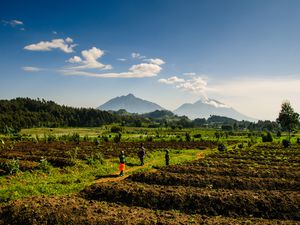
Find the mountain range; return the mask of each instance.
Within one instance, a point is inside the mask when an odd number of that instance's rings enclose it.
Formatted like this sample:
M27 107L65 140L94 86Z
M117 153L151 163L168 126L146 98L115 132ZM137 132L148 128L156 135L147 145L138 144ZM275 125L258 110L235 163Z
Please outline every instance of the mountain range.
M180 116L186 116L191 119L200 118L208 118L212 115L224 116L235 119L240 121L242 120L251 121L255 121L257 120L247 116L240 113L233 108L226 105L216 100L207 98L209 99L201 99L194 103L186 103L182 105L172 112ZM135 97L133 94L127 94L129 95L117 97L110 100L98 107L98 109L109 111L117 111L123 109L131 113L138 113L140 114L152 112L158 110L166 110L158 104Z

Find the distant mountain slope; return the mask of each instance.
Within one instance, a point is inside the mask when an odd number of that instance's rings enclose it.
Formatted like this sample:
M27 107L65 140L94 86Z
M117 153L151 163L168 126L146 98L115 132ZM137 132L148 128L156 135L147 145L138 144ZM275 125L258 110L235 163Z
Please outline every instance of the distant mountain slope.
M141 99L136 97L132 94L127 94L129 95L117 97L112 99L98 107L98 109L105 110L110 110L117 111L121 109L125 109L127 112L134 113L145 113L152 112L156 110L163 110L165 109L155 103Z
M208 118L212 115L224 116L227 117L235 119L240 121L242 120L253 121L257 120L240 113L233 108L226 105L216 100L212 99L208 99L206 100L200 100L192 104L193 103L186 103L182 105L174 111L174 113L181 116L182 115L188 116L190 119L201 118Z

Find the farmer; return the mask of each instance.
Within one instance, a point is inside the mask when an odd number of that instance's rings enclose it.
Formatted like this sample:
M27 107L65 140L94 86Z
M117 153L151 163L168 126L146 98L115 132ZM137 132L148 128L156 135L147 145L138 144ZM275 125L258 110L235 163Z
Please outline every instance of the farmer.
M120 163L119 166L120 176L123 176L124 175L125 165L125 156L124 151L121 151L121 153L119 156Z
M138 156L141 162L141 166L144 165L144 161L145 153L146 155L145 149L143 145L143 143L141 143L140 148L138 152Z
M169 152L167 149L165 152L165 161L167 167L169 164Z

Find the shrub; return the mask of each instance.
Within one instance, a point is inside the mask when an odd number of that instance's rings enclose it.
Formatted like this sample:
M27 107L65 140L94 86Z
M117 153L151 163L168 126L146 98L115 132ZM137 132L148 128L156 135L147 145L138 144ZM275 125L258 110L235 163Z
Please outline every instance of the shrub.
M297 138L297 144L300 144L300 138Z
M281 141L283 142L282 143L284 147L284 148L288 148L290 145L290 141L285 139Z
M197 138L201 138L203 136L200 134L196 134L192 137Z
M265 142L272 142L273 140L272 136L270 132L266 132L268 133L266 135L262 135L262 141Z
M114 133L120 133L122 130L122 128L117 126L112 126L111 128L111 132Z
M121 137L122 135L123 134L119 133L115 136L114 135L114 139L113 139L115 143L119 143L121 141Z
M276 135L277 137L281 137L281 132L278 130Z
M40 165L39 166L42 171L48 173L51 166L51 165L47 160L46 158L42 157L40 161Z
M151 136L147 136L146 139L147 142L152 142L153 141L153 137Z
M103 141L108 142L109 140L110 139L106 136L102 136Z
M12 174L16 173L20 171L20 168L19 159L13 159L9 160L7 163L6 161L6 165L5 165L10 174Z
M243 143L239 143L238 146L239 149L242 149L243 147Z
M222 152L226 150L226 146L222 143L221 142L218 146L218 150Z
M48 135L44 134L44 138L46 142L52 142L57 140L57 137L54 135L50 134Z
M80 141L80 135L77 133L73 133L71 137L70 136L70 141L73 141L77 143L78 145Z
M186 132L185 135L185 139L188 143L189 142L191 141L191 137L189 133Z

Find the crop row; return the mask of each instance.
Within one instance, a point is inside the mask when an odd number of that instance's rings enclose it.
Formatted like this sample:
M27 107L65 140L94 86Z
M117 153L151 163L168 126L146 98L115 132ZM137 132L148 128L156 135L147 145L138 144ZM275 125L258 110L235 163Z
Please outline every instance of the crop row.
M219 188L228 189L251 190L279 190L300 191L300 182L292 179L261 178L255 178L253 177L249 178L245 177L223 176L210 175L184 174L173 173L158 171L154 172L138 173L129 178L133 181L140 182L149 184L168 185L176 185L197 187L204 188L221 189Z
M297 169L292 169L289 167L283 167L279 168L275 167L264 167L262 166L258 168L256 167L245 167L241 168L238 166L233 165L230 167L213 167L212 165L206 166L195 165L194 166L192 162L190 165L184 164L186 165L172 165L168 167L162 167L158 170L174 173L179 173L186 174L187 177L191 174L208 175L231 176L244 176L248 177L269 178L276 178L295 179L296 181L300 181L300 172L299 168Z
M126 181L124 182L117 182L97 184L91 186L82 191L83 196L89 199L110 201L111 202L120 202L130 206L140 206L153 209L169 210L173 209L182 211L188 213L199 213L204 215L243 216L247 216L252 215L258 217L273 219L285 219L300 220L299 208L300 200L300 192L278 191L256 191L228 190L222 189L218 190L214 189L212 190L192 187L174 186L148 185L135 182Z
M294 163L298 163L300 166L300 157L289 158L285 157L281 158L272 157L258 156L246 155L228 154L215 154L217 155L212 155L211 158L216 158L220 159L221 158L226 158L242 160L248 160L248 159L256 161L270 161L275 162Z
M280 161L263 160L241 159L225 158L209 157L202 160L194 161L192 165L210 166L217 167L225 167L229 168L233 167L231 166L244 168L246 166L258 167L256 168L265 167L273 167L277 168L286 167L290 167L291 169L295 168L299 169L300 165L300 163L278 162Z
M260 225L269 224L276 224L281 225L294 223L293 221L271 220L252 218L232 218L219 216L213 217L209 217L197 214L198 215L192 215L180 213L173 211L156 211L139 207L132 207L111 203L95 201L89 201L85 199L74 196L68 196L64 197L36 197L19 200L12 202L0 207L0 225L9 224L29 225L33 224L110 224L114 225L121 224L142 224L146 225L155 224L167 225L184 224L226 224L230 225L237 224L256 224Z

